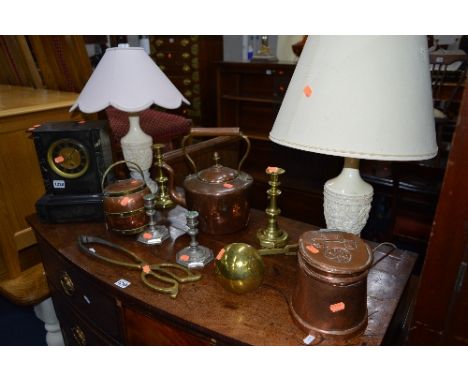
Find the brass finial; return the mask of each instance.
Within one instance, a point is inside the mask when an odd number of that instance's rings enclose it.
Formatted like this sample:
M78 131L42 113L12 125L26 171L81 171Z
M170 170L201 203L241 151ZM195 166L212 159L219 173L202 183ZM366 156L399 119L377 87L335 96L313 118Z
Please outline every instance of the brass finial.
M215 151L213 155L213 159L215 162L215 166L220 166L219 162L220 158L219 154L217 154L219 153Z

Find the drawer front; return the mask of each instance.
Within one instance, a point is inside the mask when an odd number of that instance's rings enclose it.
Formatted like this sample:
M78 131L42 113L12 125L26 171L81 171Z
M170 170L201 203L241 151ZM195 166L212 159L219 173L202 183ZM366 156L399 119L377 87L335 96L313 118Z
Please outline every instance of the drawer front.
M192 346L213 345L217 344L217 340L189 332L184 329L145 315L129 308L125 306L124 311L126 326L127 345L136 345L140 346L144 345L159 346Z
M54 308L59 319L64 340L66 345L87 346L115 345L116 343L113 342L97 332L93 327L81 318L79 314L75 313L72 307L70 307L65 298L59 293L53 293ZM53 292L57 292L54 289Z
M175 36L152 36L151 41L153 51L169 51L186 50L190 50L192 45L198 42L198 36L181 36L177 35Z
M38 241L45 271L49 282L61 297L69 304L73 306L92 322L97 327L103 332L121 342L120 319L119 310L114 299L109 296L84 273L78 268L64 259L62 256L39 237Z

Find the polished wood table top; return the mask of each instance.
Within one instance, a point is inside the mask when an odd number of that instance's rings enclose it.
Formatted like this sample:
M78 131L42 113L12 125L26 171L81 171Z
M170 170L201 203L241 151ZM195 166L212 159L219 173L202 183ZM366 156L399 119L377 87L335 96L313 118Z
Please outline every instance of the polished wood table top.
M27 87L4 85L0 85L0 118L4 117L55 109L66 107L71 107L78 97L77 93L45 89L38 89Z
M134 237L119 236L107 230L104 223L63 224L57 225L41 223L36 216L29 216L28 221L36 232L67 259L85 272L107 291L121 301L221 340L220 343L263 345L302 345L307 333L302 332L294 323L290 315L288 302L295 285L297 261L296 256L277 255L264 257L265 275L263 284L255 290L244 295L237 295L223 289L216 280L213 263L208 264L201 272L203 276L199 282L180 285L179 294L176 299L150 290L140 281L140 272L109 264L83 254L77 247L77 235L88 235L97 236L123 246L152 264L160 262L175 261L175 254L189 243L189 237L178 229L171 227L171 239L166 241L160 246L146 246L137 242ZM327 340L320 344L380 345L402 295L416 260L415 253L397 250L372 267L368 277L368 302L369 322L365 333L350 340L335 342ZM259 248L256 237L257 230L266 226L265 212L252 210L248 229L237 233L220 236L200 234L198 238L201 245L211 248L216 255L225 244L233 242L245 242ZM316 229L316 227L286 218L279 217L280 227L289 233L291 243L296 241L303 232ZM132 283L124 290L113 284L122 277ZM104 247L95 247L103 255L109 255ZM383 253L377 252L374 261L382 258Z

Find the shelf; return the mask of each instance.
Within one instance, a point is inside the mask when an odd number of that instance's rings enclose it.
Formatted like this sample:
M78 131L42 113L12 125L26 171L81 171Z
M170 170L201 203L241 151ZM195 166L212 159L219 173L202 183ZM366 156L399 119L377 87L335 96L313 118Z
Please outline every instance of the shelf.
M251 102L255 103L274 104L280 105L282 102L282 100L269 99L255 98L251 97L237 96L224 95L220 98L224 100L236 101Z

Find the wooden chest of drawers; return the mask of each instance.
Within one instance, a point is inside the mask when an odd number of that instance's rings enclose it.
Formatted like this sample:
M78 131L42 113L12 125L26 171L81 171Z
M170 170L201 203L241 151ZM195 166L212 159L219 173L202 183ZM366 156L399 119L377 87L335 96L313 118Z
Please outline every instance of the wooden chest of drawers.
M28 218L38 240L57 315L59 319L66 344L71 345L253 345L301 345L306 335L294 323L290 315L288 302L295 285L297 264L294 256L269 256L265 258L265 278L263 284L254 291L244 295L237 295L225 290L217 283L212 263L200 271L202 279L194 283L179 285L179 295L174 299L149 289L141 282L140 272L104 262L81 252L77 244L77 237L81 234L100 237L131 250L150 264L173 261L177 252L190 243L189 237L171 228L171 238L160 247L148 247L135 241L133 237L123 237L108 231L103 223L59 224L43 224L35 215ZM390 327L399 327L401 320L392 318L404 291L415 261L415 254L403 251L396 251L382 261L369 273L368 294L369 324L364 335L345 341L324 341L323 344L361 344L374 345L381 344ZM265 213L252 209L248 229L234 234L219 236L200 234L198 239L200 243L216 252L226 244L235 241L258 245L255 233L266 224ZM292 242L296 241L301 233L315 227L293 220L280 217L280 226L289 233ZM132 283L124 290L114 284L118 279L124 279Z
M216 85L214 79L216 64L222 57L222 36L184 36L180 35L174 36L163 35L150 37L151 57L165 73L191 104L183 106L176 111L186 117L192 119L195 125L206 126L215 126Z
M62 330L66 344L92 345L122 343L120 311L116 300L105 293L101 287L78 268L63 257L41 237L37 235L38 243L52 295L58 318L62 325Z

